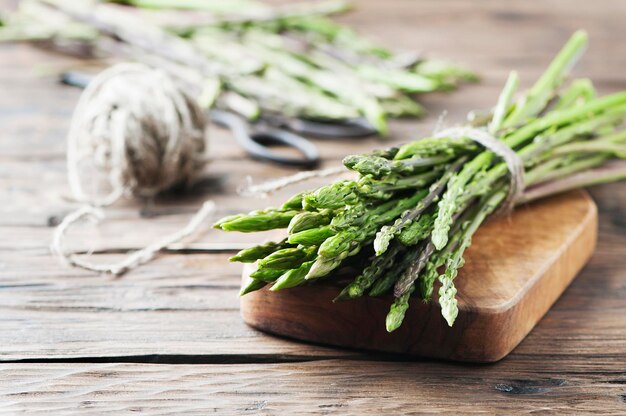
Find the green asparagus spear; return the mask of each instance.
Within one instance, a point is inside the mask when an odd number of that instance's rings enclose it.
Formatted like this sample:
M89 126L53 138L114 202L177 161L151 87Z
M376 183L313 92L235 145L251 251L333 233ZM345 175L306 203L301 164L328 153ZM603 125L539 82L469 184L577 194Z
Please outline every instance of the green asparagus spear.
M397 200L385 203L372 210L364 222L364 226L359 228L355 227L342 231L325 241L319 248L318 255L327 258L337 258L342 256L342 254L351 250L361 242L373 236L379 227L392 220L408 208L415 205L427 195L428 191L422 190L410 196Z
M588 37L586 33L582 31L578 31L571 38L537 82L523 97L517 104L511 115L506 120L503 124L504 128L514 126L540 113L545 107L567 75L569 71L575 64L586 48Z
M414 290L416 286L411 286L410 290L401 296L395 299L388 314L386 318L386 328L388 332L392 332L396 330L402 323L404 319L405 314L409 306L410 297Z
M264 287L267 283L261 280L258 280L254 278L250 277L242 284L242 287L239 293L240 296L244 296L244 295L249 293L260 289Z
M287 230L289 234L293 234L330 224L333 217L331 210L325 210L320 212L302 212L293 217L288 226Z
M343 289L335 299L335 301L348 299L351 299L362 296L364 292L372 286L376 280L380 277L393 265L396 255L403 249L398 245L397 245L389 251L386 256L379 256L373 260L371 264L365 268L361 274L356 279Z
M219 228L225 231L252 232L263 231L279 228L286 228L294 216L298 214L298 211L292 210L268 209L264 210L253 211L248 214L226 217L214 224L214 228Z
M270 242L245 249L239 251L236 255L229 258L229 261L233 262L252 263L267 256L276 251L285 248L289 246L286 240L279 242Z
M274 283L270 289L272 291L276 291L280 290L294 287L298 286L302 284L306 281L305 278L314 262L310 261L304 263L300 266L298 268L292 269L286 272Z
M283 274L287 271L286 270L269 268L260 268L250 273L250 277L260 281L267 282L272 282L276 280Z
M318 246L322 244L325 240L335 235L335 231L329 225L306 230L293 234L291 234L288 239L289 243L293 244L297 244L305 246Z
M301 245L293 251L275 251L265 257L277 262L278 269L259 268L251 277L272 281L280 277L273 290L296 286L322 277L333 279L337 268L349 262L360 271L355 279L342 290L336 300L351 299L365 295L382 296L393 292L395 299L386 320L387 331L393 331L400 326L408 309L411 295L415 290L426 301L431 300L436 280L441 284L438 295L442 315L450 326L458 316L455 280L464 262L464 255L479 227L503 202L508 194L510 181L508 167L498 156L465 138L443 138L418 140L399 147L344 158L344 166L360 175L355 179L336 182L299 196L295 205L283 207L283 211L293 209L301 212L292 222L288 242ZM626 91L598 98L588 80L576 81L561 94L557 89L573 61L585 45L586 37L580 33L575 35L546 72L524 98L513 103L512 96L517 84L517 76L513 73L509 78L494 110L472 121L472 127L488 131L518 154L525 168L524 182L527 189L516 203L532 200L576 187L626 178L626 165L615 160L626 158L626 130L622 127L626 114ZM229 217L219 222L220 226L245 221L249 216Z
M279 269L284 270L299 267L304 261L308 261L314 254L317 248L318 247L309 247L305 248L287 248L276 251L264 258L258 261L258 269Z
M3 18L0 30L0 41L30 40L34 41L49 40L51 44L63 44L65 40L82 42L89 46L99 43L103 37L111 37L131 47L119 49L134 59L144 59L152 65L158 64L178 77L189 78L175 68L183 64L191 75L189 85L198 85L199 100L206 105L215 105L238 112L252 120L268 112L290 117L303 117L333 121L364 117L383 137L388 131L387 117L419 116L424 113L412 93L451 89L463 82L477 80L474 74L458 66L412 54L403 53L397 54L360 36L346 26L333 22L324 16L345 11L349 8L346 2L337 0L272 7L253 0L206 1L196 0L113 0L133 7L116 8L113 14L107 5L99 5L89 10L58 0L47 0L43 2L21 2L17 12ZM195 78L202 79L215 78L217 88L208 93ZM171 13L180 10L202 10L202 15ZM140 9L151 9L148 14Z
M472 237L487 216L493 212L506 197L506 192L503 190L498 190L482 202L477 213L471 221L461 228L462 235L459 240L459 244L453 252L451 256L446 262L446 270L444 274L440 275L439 280L442 285L439 292L439 300L442 310L442 315L451 327L458 313L456 294L456 289L453 282L458 273L458 269L463 266L464 262L463 255L466 249L470 246Z

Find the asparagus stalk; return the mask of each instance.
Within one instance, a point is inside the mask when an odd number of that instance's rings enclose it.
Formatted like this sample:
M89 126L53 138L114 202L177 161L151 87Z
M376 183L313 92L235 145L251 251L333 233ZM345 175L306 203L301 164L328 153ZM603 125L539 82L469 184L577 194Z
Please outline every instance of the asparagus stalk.
M519 84L519 79L516 71L512 71L509 76L502 92L494 109L492 119L489 125L489 132L494 135L500 129L510 107L513 96Z
M179 78L182 74L172 68L183 65L194 73L194 78L216 78L220 87L207 99L206 92L196 86L203 82L187 82L198 90L199 100L205 105L215 105L240 112L251 119L267 114L335 121L363 117L383 136L388 133L388 117L419 116L424 113L415 100L414 93L444 90L477 78L471 73L454 65L422 58L406 60L405 55L393 53L364 39L346 27L328 20L325 16L346 11L350 6L342 0L292 4L281 7L270 7L262 3L250 0L223 1L121 0L114 1L133 6L134 10L103 4L87 9L62 0L25 1L17 14L7 19L0 31L0 40L52 40L57 43L70 39L98 47L103 36L122 42L126 47L112 49L100 48L102 53L126 54L132 59L141 59L152 65L158 65ZM180 9L198 11L199 15L189 20L190 13L181 14ZM175 12L181 19L170 18Z
M266 209L252 212L246 215L239 215L226 217L214 224L214 228L219 228L225 231L254 232L265 230L269 230L277 228L284 228L288 226L291 221L299 212L294 210L270 209Z
M287 242L302 244L295 251L299 253L320 246L303 264L295 255L293 267L281 276L276 290L299 285L320 278L333 279L335 270L351 258L363 264L356 278L339 293L336 300L346 300L366 295L375 296L394 295L386 322L387 330L392 331L400 326L407 311L412 294L416 293L426 301L431 300L436 280L441 284L438 295L442 316L452 326L458 314L455 280L464 263L464 255L478 229L507 199L510 183L507 165L492 152L482 148L467 138L424 138L400 147L344 158L345 166L359 174L358 179L338 181L298 196L288 207L271 215L281 216L284 210L297 212L288 231ZM589 80L576 80L560 93L558 89L571 65L586 44L586 35L580 32L575 34L538 82L514 104L512 96L518 82L515 72L510 76L493 111L489 115L474 121L473 126L490 132L517 153L525 168L524 182L527 189L515 203L522 203L578 187L626 179L626 155L626 131L621 127L626 116L626 91L598 98ZM219 223L245 222L246 215L223 220ZM269 256L280 257L289 250L284 248ZM267 273L260 260L259 274ZM253 212L251 222L258 215Z
M254 291L258 290L262 288L266 285L266 282L250 277L246 279L246 280L242 285L239 295L243 296Z
M302 284L306 281L305 278L312 266L314 262L312 261L303 263L300 267L289 270L282 275L280 277L272 286L270 290L275 291L294 287L298 286Z
M241 250L236 255L231 257L229 261L233 262L252 263L269 255L280 249L287 248L289 245L286 240L277 243L275 242L270 242Z
M388 255L374 259L370 265L366 267L360 275L351 283L343 289L335 299L335 301L348 299L351 299L362 296L366 290L370 288L393 264L395 256L400 253L403 249L400 245L397 245L389 251Z
M570 39L545 72L535 84L522 98L517 104L512 113L503 124L504 127L511 127L523 122L531 117L536 116L546 105L552 97L555 91L564 80L569 71L575 64L586 48L588 37L584 31L577 31Z
M386 318L386 328L388 332L392 332L399 328L403 321L407 310L408 310L410 297L414 290L416 286L412 286L406 293L395 299L390 308L390 310Z

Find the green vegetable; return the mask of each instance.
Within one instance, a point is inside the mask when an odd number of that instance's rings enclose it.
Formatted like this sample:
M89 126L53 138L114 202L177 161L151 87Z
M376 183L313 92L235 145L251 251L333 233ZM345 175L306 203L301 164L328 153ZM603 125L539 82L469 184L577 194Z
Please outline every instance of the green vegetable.
M108 0L132 7L116 8L113 13L102 12L108 5L97 5L91 10L58 0L45 0L41 3L24 1L17 12L8 16L0 27L0 41L47 40L60 44L69 39L93 46L98 44L103 36L109 36L132 46L119 51L133 51L131 58L136 59L146 54L134 52L139 50L159 58L148 60L151 65L157 64L185 79L186 83L198 87L198 100L204 107L215 106L236 112L253 121L263 113L277 113L287 117L299 117L329 121L364 117L381 136L388 133L388 117L421 116L424 112L415 101L414 93L447 90L467 81L475 81L475 74L451 64L420 58L407 62L405 54L397 54L366 40L344 26L330 20L325 16L348 11L349 4L340 0L331 0L271 7L256 0ZM180 9L202 11L196 18L188 18L189 14L171 13ZM185 71L174 70L181 65L186 66Z
M233 262L252 263L269 255L278 250L289 247L286 240L278 243L273 242L269 242L264 244L245 249L242 250L228 260Z
M290 222L298 212L294 210L287 210L270 208L265 210L254 211L246 215L239 215L226 217L220 221L214 224L214 228L219 228L226 231L253 232L287 227Z
M308 273L314 262L312 261L303 263L300 267L293 269L289 270L282 275L280 277L272 286L270 290L273 291L277 291L283 289L299 286L305 282L305 278Z
M464 263L463 257L478 229L507 199L510 181L508 167L497 155L466 138L443 138L439 139L427 138L409 143L401 147L346 157L343 164L360 175L357 179L337 181L302 195L300 206L290 205L291 210L300 212L293 221L307 230L294 232L294 224L289 231L288 242L303 244L299 249L283 249L276 252L280 259L291 256L286 250L300 251L318 247L304 264L299 263L301 254L293 257L298 266L281 276L290 284L281 284L280 288L297 286L320 278L333 279L335 270L351 260L349 265L362 264L356 278L341 291L336 300L353 299L364 295L375 296L393 295L394 299L385 323L388 331L396 330L405 318L413 292L426 301L431 300L436 280L441 284L438 295L442 316L452 326L458 314L455 280ZM626 178L626 164L615 159L626 159L626 129L620 128L626 117L626 91L598 98L589 80L574 80L570 86L558 91L572 65L586 45L586 34L577 32L536 84L515 103L512 98L518 82L516 73L511 74L491 115L474 122L473 127L492 134L517 153L524 166L525 192L517 202L524 202L574 188ZM221 220L220 225L245 222L247 215ZM267 215L280 217L284 213L269 211ZM251 221L260 214L251 213Z

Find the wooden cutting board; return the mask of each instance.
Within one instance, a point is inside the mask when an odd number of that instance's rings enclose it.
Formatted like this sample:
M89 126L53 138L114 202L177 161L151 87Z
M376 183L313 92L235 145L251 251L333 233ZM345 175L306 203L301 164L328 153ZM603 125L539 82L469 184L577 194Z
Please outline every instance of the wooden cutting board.
M402 326L392 334L385 331L385 320L392 298L364 298L336 303L331 302L342 288L329 282L275 292L263 289L241 297L241 314L246 323L263 331L300 340L329 345L472 362L491 362L500 360L513 350L532 329L562 293L591 256L595 248L597 232L597 208L585 191L575 191L518 208L511 217L490 221L480 229L465 257L466 263L455 281L458 291L459 313L453 328L448 327L440 313L440 307L436 301L426 304L416 297L412 299ZM245 267L244 276L251 271L252 267Z

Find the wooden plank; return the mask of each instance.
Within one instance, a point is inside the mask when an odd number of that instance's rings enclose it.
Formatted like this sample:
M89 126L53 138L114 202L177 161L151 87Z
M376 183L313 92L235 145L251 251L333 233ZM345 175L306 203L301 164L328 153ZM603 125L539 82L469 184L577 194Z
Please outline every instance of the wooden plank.
M0 308L3 312L1 337L5 337L4 349L0 348L0 361L41 357L54 358L167 354L219 356L223 355L265 357L286 355L303 356L349 356L355 353L302 344L296 344L276 338L264 336L248 327L239 318L237 293L239 286L239 271L237 266L226 261L226 255L166 256L142 269L131 278L113 279L74 269L64 271L50 256L30 256L28 264L22 261L8 271L5 267L10 256L0 256L2 271L0 290ZM110 261L113 256L103 256Z
M457 414L623 414L625 406L626 359L609 360L601 356L588 355L583 363L575 359L556 360L544 355L539 369L534 358L508 359L496 365L484 366L421 362L398 363L333 360L314 362L255 365L192 365L55 363L51 364L7 364L0 366L0 411L9 412L25 411L57 414L78 411L82 414L122 413L139 412L143 414L312 414L361 414L365 415L450 413Z

